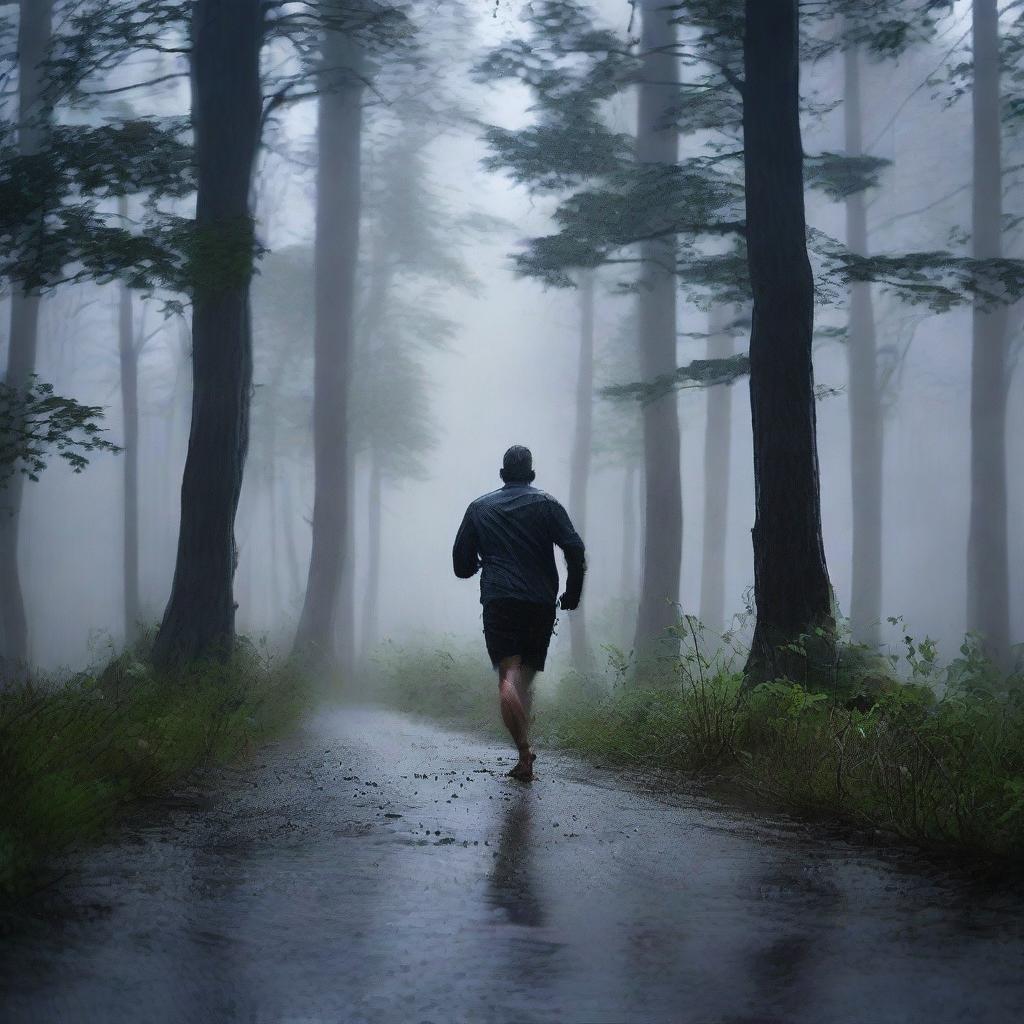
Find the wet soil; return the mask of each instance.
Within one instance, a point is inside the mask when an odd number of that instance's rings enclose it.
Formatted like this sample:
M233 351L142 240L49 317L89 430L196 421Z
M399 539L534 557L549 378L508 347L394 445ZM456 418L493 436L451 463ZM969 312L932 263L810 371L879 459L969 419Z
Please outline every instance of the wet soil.
M506 748L386 711L341 709L321 713L294 736L241 769L219 773L205 792L184 792L141 814L117 840L87 854L60 887L60 905L0 939L0 1018L3 1022L327 1024L537 1022L684 1022L688 1024L889 1024L1015 1021L1024 1009L1024 901L1017 895L928 868L903 853L870 851L820 828L726 807L694 792L677 793L541 750L537 781L527 786L502 776L515 760Z

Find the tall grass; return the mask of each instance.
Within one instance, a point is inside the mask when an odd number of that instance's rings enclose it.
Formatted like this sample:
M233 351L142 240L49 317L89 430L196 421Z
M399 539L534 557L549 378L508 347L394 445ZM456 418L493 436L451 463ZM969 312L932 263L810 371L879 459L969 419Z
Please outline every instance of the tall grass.
M801 814L836 819L891 833L930 849L1024 866L1024 685L1019 677L1004 678L986 661L977 642L968 637L953 663L940 665L933 642L907 639L903 656L889 660L851 647L844 651L839 680L827 693L782 679L745 691L735 651L721 645L707 655L698 623L680 622L681 655L663 659L638 677L621 651L608 649L610 672L601 677L565 672L554 687L541 687L536 704L536 730L540 741L627 764L700 772L711 770L772 804ZM391 649L377 662L375 683L382 698L398 707L415 710L451 724L500 731L493 675L479 659L442 647L429 652Z
M230 662L201 664L174 675L154 674L135 653L123 654L104 669L61 680L33 679L0 691L0 821L0 896L17 896L35 884L44 863L71 844L96 839L132 802L168 789L199 768L235 758L293 722L307 699L304 680L291 665L277 664L254 649L242 647Z

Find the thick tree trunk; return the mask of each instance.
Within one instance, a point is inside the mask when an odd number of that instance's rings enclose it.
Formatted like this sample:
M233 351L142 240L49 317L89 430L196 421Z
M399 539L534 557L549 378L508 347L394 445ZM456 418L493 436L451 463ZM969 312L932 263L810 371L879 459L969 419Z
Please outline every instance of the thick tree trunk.
M744 145L748 260L754 302L750 357L750 375L756 515L753 532L756 624L746 671L749 683L784 676L802 682L827 683L834 673L835 645L830 586L822 542L812 358L813 278L807 257L799 107L798 0L746 0L745 13ZM806 656L791 648L806 647Z
M178 346L174 353L174 379L167 439L168 450L174 456L163 469L161 484L161 502L157 505L160 530L161 583L172 578L176 549L178 525L170 515L165 515L163 510L170 508L179 485L177 468L187 447L191 411L192 379L192 348L190 323L182 316L179 321Z
M643 406L645 509L642 578L635 647L642 652L676 620L676 604L679 598L683 523L680 456L680 436L676 396L674 392ZM671 111L679 100L679 63L674 51L676 42L675 11L663 0L641 0L642 22L641 47L643 66L639 88L637 155L642 164L676 164L678 155L678 134ZM676 314L675 240L668 238L643 243L639 303L640 359L642 376L647 382L674 371L677 365Z
M882 494L883 426L877 367L876 333L871 283L857 282L851 285L847 343L851 453L852 525L852 580L850 618L854 641L875 648L880 642L882 567ZM858 46L849 46L844 55L845 88L844 97L845 144L847 156L863 156L860 56ZM847 245L852 252L866 256L868 252L866 205L864 192L857 192L846 198Z
M595 284L593 271L588 270L581 273L579 282L580 316L579 350L574 438L571 462L569 498L570 516L578 532L585 537L587 501L592 455L593 396L594 388L594 302ZM569 614L571 653L573 664L578 668L587 668L590 658L587 642L585 613L582 607Z
M236 554L234 524L248 443L252 359L249 297L253 224L249 200L255 157L260 138L261 106L259 59L263 36L263 4L258 0L197 0L192 15L192 99L198 186L195 230L204 262L194 268L192 350L193 372L192 421L181 492L181 513L176 562L170 598L154 647L154 659L160 665L173 665L208 656L225 656L233 647L235 615L233 588Z
M123 586L125 642L129 645L135 640L140 620L139 589L139 418L138 391L138 352L135 336L131 290L122 284L119 290L119 312L118 323L120 380L123 426L123 493L122 498L123 520ZM123 198L119 204L122 218L127 218L127 200Z
M354 40L332 31L325 36L318 119L319 156L317 181L315 298L314 463L315 483L311 557L304 604L294 644L298 653L324 665L335 661L335 624L349 521L349 458L347 436L348 393L353 342L355 279L359 240L361 107L363 90L360 53Z
M365 660L378 642L378 629L381 551L381 515L382 477L379 456L371 449L369 455L370 459L369 480L367 500L368 525L366 589L363 610L360 656Z
M620 573L622 595L631 598L636 594L638 572L636 555L637 535L637 482L638 470L635 464L629 463L624 470L622 493L622 557Z
M52 18L52 0L21 0L18 35L19 86L18 91L18 148L21 155L33 155L43 144L50 117L44 97L46 78L42 64L50 42ZM20 473L14 473L0 492L0 644L0 663L13 668L26 666L29 658L29 634L18 561L19 549L20 517L25 477ZM15 283L11 299L9 351L5 377L6 384L17 387L27 384L35 371L40 300L38 292L21 288Z
M715 633L722 634L725 622L725 566L731 445L732 388L728 385L708 388L704 458L704 495L701 582L699 617L702 623ZM733 335L726 331L730 320L728 307L714 306L709 317L709 336L707 354L709 359L723 359L731 357L735 350Z
M276 474L272 471L268 479L267 494L267 505L270 535L268 542L270 558L270 595L269 608L270 620L276 624L282 611L283 590L281 564L281 549L283 540L278 510L277 492L278 488Z
M638 490L637 486L639 469L636 463L628 463L624 470L622 481L621 536L622 541L621 552L620 578L621 582L620 595L623 599L620 622L621 642L627 645L635 628L638 575L637 553L638 533L637 526Z
M1007 532L1006 429L1007 308L1003 306L988 311L977 305L973 312L971 407L971 498L967 569L968 595L967 628L983 635L990 655L1002 666L1008 665L1010 640ZM1000 112L1000 72L997 0L974 0L972 33L974 70L973 107L973 255L982 260L1002 255L1002 186Z
M366 596L361 617L360 644L356 644L355 554L356 488L354 471L348 507L345 565L342 574L338 619L339 666L344 676L349 676L360 658L365 659L376 642L379 583L380 538L379 507L381 482L378 443L382 448L388 440L373 437L373 428L370 424L366 436L350 439L350 449L363 443L367 446L368 536ZM357 359L351 387L358 387L362 383L360 374L371 372L380 341L379 333L382 329L396 269L395 253L387 251L386 230L379 226L367 263L370 268L369 281L359 319L359 329L356 333Z
M287 467L282 472L279 494L285 525L283 536L285 547L285 558L288 602L286 611L290 614L293 607L292 603L301 585L299 559L295 539L294 525L298 512L293 499L293 483Z
M356 583L357 563L355 538L357 477L356 462L349 449L350 482L346 499L346 531L344 536L337 609L335 620L336 663L343 679L350 678L357 661Z

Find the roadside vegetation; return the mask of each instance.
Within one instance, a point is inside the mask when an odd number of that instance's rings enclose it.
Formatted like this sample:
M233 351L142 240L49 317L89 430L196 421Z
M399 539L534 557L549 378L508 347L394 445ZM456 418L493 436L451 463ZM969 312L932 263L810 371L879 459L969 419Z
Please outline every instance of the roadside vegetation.
M1024 679L999 674L969 636L952 662L941 664L933 642L905 637L903 651L888 658L851 645L842 646L837 680L827 688L805 681L776 680L748 689L743 687L743 652L730 636L711 653L699 623L686 618L677 629L683 654L663 660L640 677L624 652L608 647L605 671L552 673L557 682L538 687L535 711L537 741L624 765L704 773L744 790L768 804L804 816L836 820L980 863L1024 863ZM387 702L458 727L500 732L493 674L482 660L444 643L435 649L381 648L375 663L375 691Z
M0 691L0 824L0 900L23 896L43 882L53 858L74 845L98 839L135 802L164 793L203 768L234 760L294 723L308 699L303 677L292 664L274 661L268 653L242 643L231 661L198 663L172 675L148 668L148 644L142 644L99 669L65 678L31 678Z

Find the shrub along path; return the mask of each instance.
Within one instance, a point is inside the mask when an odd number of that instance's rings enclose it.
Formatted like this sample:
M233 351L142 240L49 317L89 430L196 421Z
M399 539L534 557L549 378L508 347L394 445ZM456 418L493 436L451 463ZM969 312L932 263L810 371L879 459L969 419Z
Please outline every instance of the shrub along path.
M759 1022L1005 1022L1024 1001L1024 900L919 868L904 854L866 852L821 829L725 809L703 797L654 792L640 780L542 750L538 782L526 787L499 774L510 763L506 747L392 713L343 709L321 713L246 769L223 774L201 806L181 802L165 813L148 811L126 838L91 852L64 891L77 911L0 940L0 1018L9 1022L126 1021L330 1020L360 1022L755 1020Z

